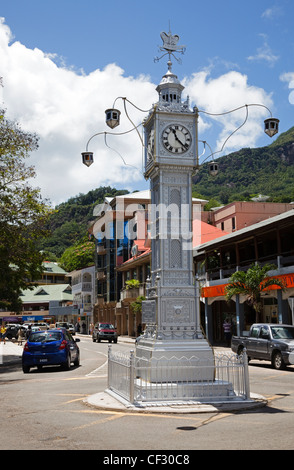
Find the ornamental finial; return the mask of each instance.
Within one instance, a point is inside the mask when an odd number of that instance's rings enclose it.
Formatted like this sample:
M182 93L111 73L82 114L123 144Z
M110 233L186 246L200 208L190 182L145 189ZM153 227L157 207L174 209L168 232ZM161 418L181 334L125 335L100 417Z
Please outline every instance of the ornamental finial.
M163 57L168 54L169 56L169 62L171 54L177 61L177 62L181 63L180 59L173 54L176 53L184 54L185 50L186 50L186 46L180 45L178 45L179 37L178 35L172 35L171 31L168 32L170 33L162 32L160 34L161 38L163 42L163 46L159 46L159 50L162 51L167 51L160 57L156 57L153 61L157 62Z

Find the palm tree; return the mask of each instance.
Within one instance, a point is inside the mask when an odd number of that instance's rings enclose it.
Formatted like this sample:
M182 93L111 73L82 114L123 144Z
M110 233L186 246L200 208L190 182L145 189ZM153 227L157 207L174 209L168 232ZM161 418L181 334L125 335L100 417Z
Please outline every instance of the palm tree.
M226 297L228 301L235 295L242 295L247 297L247 301L254 309L256 313L256 322L261 322L262 304L261 294L270 286L277 286L284 290L285 286L284 282L280 279L276 277L269 277L267 273L271 270L276 269L276 266L271 264L267 264L262 267L258 264L254 264L246 272L242 271L237 271L230 277L229 282L225 289Z

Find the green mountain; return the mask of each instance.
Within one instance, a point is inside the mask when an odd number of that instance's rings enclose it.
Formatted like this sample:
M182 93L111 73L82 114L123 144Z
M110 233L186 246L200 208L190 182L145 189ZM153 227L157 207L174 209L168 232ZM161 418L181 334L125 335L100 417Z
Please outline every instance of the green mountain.
M214 177L209 175L208 168L208 164L204 164L200 169L199 173L193 178L193 194L198 194L207 199L215 199L221 203L224 204L238 200L248 200L253 196L260 194L265 195L269 197L268 201L279 202L290 202L294 200L294 126L287 131L283 133L271 144L265 147L252 149L250 148L245 148L222 157L216 160L219 164L219 171L218 175Z
M80 194L55 207L55 210L50 217L49 224L49 228L51 232L51 236L43 240L40 244L40 249L51 255L50 258L53 260L55 256L58 258L62 255L66 248L73 246L74 244L82 242L88 239L87 234L87 228L90 221L93 220L93 209L98 204L104 202L105 197L109 196L112 197L128 193L128 190L119 190L109 187L100 187L85 194Z
M249 200L254 196L261 194L269 197L268 201L281 202L289 202L294 201L294 126L287 131L283 133L269 146L253 149L245 148L218 159L219 167L219 174L214 177L209 175L208 164L202 165L198 173L193 179L193 195L221 204L225 204L238 200ZM129 193L125 190L119 190L109 187L100 187L85 194L80 194L57 206L49 221L49 225L52 235L40 243L40 248L58 258L62 255L66 248L87 240L87 228L89 223L93 218L93 210L96 204L102 203L106 196L113 196Z

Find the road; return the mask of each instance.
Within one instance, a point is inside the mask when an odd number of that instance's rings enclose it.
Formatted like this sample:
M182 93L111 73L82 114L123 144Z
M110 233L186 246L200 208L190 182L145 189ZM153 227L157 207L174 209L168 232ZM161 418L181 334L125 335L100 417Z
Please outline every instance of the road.
M106 366L108 343L93 343L89 337L82 337L80 342L81 358L81 366L65 371L58 367L45 368L41 372L33 368L29 374L23 374L20 364L0 366L1 406L0 412L1 426L0 440L2 449L35 450L100 450L100 456L116 455L115 452L133 450L144 450L151 455L170 451L177 455L184 455L181 451L198 450L276 450L289 450L294 448L294 365L283 371L273 370L267 362L252 361L249 366L250 386L251 391L262 395L268 399L268 406L245 412L180 414L132 413L100 410L87 406L83 401L85 397L105 390L107 385L107 370ZM132 349L132 345L119 342L111 347L127 352Z

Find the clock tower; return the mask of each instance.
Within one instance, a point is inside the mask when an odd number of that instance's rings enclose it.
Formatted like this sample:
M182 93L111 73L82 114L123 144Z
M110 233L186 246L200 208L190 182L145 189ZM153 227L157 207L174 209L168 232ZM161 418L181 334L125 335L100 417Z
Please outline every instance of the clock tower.
M142 365L147 360L150 364L148 379L156 381L158 367L164 361L174 362L172 380L183 379L182 363L184 370L184 380L193 380L195 372L184 366L184 361L199 360L210 365L201 369L201 380L212 380L214 371L211 366L213 357L212 349L202 334L200 325L199 298L195 283L193 268L192 211L192 174L198 166L198 141L197 128L198 112L197 108L190 110L189 99L182 101L182 93L184 87L172 71L171 55L175 58L174 52L182 52L183 47L176 45L180 37L162 33L164 55L169 54L168 69L157 88L159 100L153 107L144 122L145 144L145 178L150 179L151 203L149 214L152 255L151 262L151 278L149 284L147 301L142 303L142 321L147 324L146 332L140 339L136 348L136 357Z

